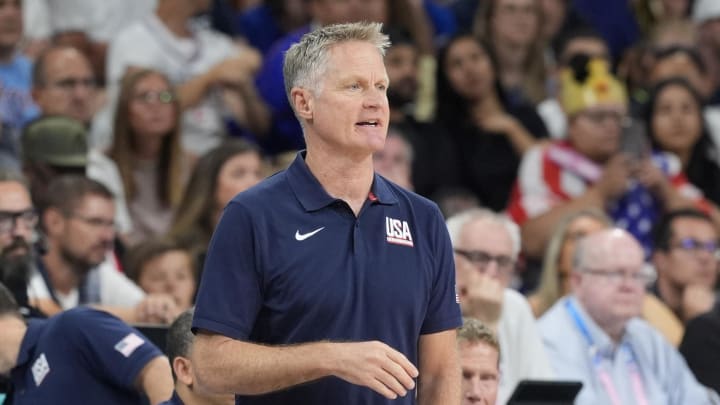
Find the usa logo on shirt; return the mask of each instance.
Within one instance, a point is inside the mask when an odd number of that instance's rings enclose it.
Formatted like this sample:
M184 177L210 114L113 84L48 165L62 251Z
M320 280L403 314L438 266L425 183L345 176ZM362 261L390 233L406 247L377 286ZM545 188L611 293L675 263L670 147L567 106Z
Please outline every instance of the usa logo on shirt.
M409 226L407 222L392 218L386 216L386 238L387 242L404 246L413 247L413 241Z

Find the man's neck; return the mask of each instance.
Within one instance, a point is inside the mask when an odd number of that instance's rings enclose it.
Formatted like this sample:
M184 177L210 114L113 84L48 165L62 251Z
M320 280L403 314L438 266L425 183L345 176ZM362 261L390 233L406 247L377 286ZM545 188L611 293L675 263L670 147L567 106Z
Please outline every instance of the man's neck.
M47 253L42 259L53 289L65 295L69 294L73 289L77 288L79 284L78 273L73 269L71 264L66 261L60 254L58 249L51 247Z
M17 365L21 345L27 330L26 324L20 319L9 315L0 316L0 330L3 330L0 334L0 373L4 374L8 372Z
M315 147L308 146L308 151L306 157L306 163L312 174L316 177L327 193L336 198L341 199L349 204L357 217L370 191L373 180L373 164L371 155L359 155L354 157L345 155L340 155L320 145Z
M679 319L682 319L682 288L677 287L665 278L661 277L657 281L657 289L660 300L664 303L677 315Z
M500 79L504 86L515 86L520 84L524 75L523 74L524 66L526 58L527 48L497 40L496 39L494 48L498 59L498 65L502 67L498 73Z
M165 24L168 30L178 37L191 37L192 33L188 26L189 19L192 17L192 13L188 10L181 6L177 2L171 1L161 1L157 8L156 13L157 17Z
M175 385L176 392L182 401L184 405L216 405L227 404L229 400L233 399L232 395L218 396L203 396L199 395L189 387L177 381Z

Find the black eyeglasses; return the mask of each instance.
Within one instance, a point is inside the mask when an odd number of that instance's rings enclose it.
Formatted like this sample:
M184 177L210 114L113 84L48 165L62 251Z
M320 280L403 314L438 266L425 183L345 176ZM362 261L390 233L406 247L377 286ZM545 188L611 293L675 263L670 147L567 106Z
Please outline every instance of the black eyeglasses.
M684 238L679 241L671 245L673 248L695 253L706 252L712 255L716 258L720 258L720 252L717 241L702 241L692 238Z
M11 232L15 227L17 222L30 229L36 227L38 220L38 215L32 208L27 210L19 211L0 211L0 234L5 234Z
M175 95L171 91L167 90L161 91L152 91L142 92L137 94L133 96L133 99L147 104L157 101L163 104L168 104L172 103L175 99Z
M486 271L490 263L494 261L498 268L499 272L504 273L510 272L514 269L515 261L510 256L504 255L492 255L486 252L479 250L470 250L454 249L454 252L466 258L478 268L482 272Z

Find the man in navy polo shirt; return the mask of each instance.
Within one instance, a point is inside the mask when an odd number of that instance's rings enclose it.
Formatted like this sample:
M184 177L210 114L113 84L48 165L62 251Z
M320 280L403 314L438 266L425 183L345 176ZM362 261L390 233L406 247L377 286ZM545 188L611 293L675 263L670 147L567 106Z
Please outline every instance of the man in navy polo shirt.
M169 365L166 357L137 331L107 313L88 308L78 308L67 311L46 320L31 320L25 324L11 293L0 283L0 374L10 373L12 392L7 403L16 405L31 404L80 404L127 405L141 403L143 394L155 405L171 397L173 386Z
M237 392L236 404L460 404L460 373L455 330L462 322L456 298L452 247L438 206L387 181L373 172L372 153L383 149L389 118L387 92L388 80L382 58L389 41L377 23L353 23L323 27L306 35L287 52L283 67L288 98L303 127L307 147L286 170L234 198L226 208L210 244L192 326L197 335L191 355L199 387L210 392Z

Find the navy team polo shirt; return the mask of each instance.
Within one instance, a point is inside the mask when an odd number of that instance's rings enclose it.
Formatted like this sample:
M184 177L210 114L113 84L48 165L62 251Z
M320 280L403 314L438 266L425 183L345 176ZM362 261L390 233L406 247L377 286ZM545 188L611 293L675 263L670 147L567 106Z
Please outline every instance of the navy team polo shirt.
M347 203L329 196L308 169L301 151L290 167L235 197L227 206L211 240L194 313L193 330L202 329L240 340L273 345L281 345L320 341L362 341L379 340L401 352L414 364L418 365L418 344L420 335L452 329L462 325L460 309L456 300L453 252L442 215L435 204L376 175L369 195L357 219ZM262 396L237 396L236 404L415 404L414 391L392 402L368 388L352 385L332 376L310 383Z
M21 345L17 366L11 370L14 404L18 405L59 404L71 404L136 405L142 403L142 397L134 386L137 377L146 364L162 353L137 331L108 313L84 307L79 307L61 313L46 320L31 320Z

